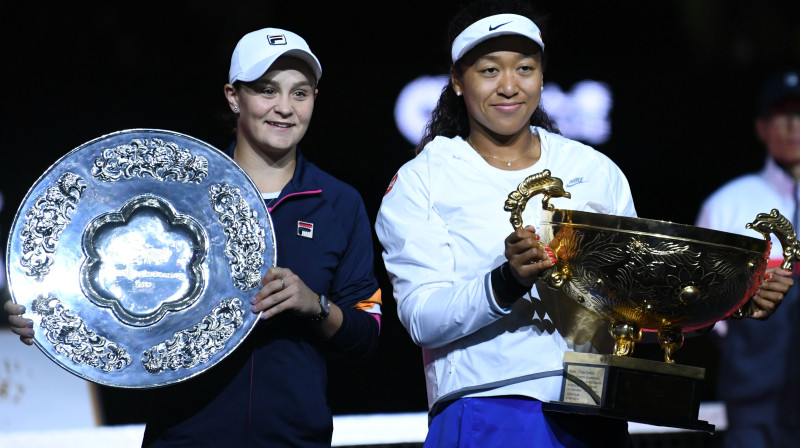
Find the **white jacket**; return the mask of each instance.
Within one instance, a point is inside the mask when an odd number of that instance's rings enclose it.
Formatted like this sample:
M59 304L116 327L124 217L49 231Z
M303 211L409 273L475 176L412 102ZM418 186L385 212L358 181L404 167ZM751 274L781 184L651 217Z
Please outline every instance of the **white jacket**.
M560 308L564 300L542 300L552 296L544 286L537 285L530 300L519 300L509 309L501 309L493 299L489 272L504 262L504 239L514 230L503 207L508 196L527 176L549 169L552 176L560 178L572 198L554 198L549 202L557 208L630 216L636 215L628 183L623 174L609 158L588 146L538 128L531 128L541 139L541 158L532 167L517 171L505 171L490 166L462 138L437 137L416 157L401 167L384 196L376 221L376 232L384 250L383 257L394 291L399 318L415 342L423 348L429 407L446 395L462 394L498 382L509 380L512 384L468 394L472 396L499 395L523 395L546 401L559 399L561 378L554 376L518 382L512 379L538 373L560 371L563 366L563 353L586 341L567 341L558 331L560 323L572 318ZM524 225L539 223L541 197L533 197L523 214Z

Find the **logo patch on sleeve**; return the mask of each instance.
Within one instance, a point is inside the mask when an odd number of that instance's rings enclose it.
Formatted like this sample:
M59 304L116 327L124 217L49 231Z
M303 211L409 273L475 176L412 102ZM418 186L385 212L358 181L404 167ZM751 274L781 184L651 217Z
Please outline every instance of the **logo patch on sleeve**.
M384 196L389 193L392 189L398 178L398 174L396 173L391 180L386 191L385 190Z
M314 224L308 222L298 221L297 235L311 239L313 239Z

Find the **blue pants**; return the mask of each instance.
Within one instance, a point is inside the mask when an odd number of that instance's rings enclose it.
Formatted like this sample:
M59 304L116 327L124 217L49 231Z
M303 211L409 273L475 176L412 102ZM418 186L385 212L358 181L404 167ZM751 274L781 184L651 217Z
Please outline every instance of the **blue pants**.
M599 447L632 447L626 421L602 417L572 414L544 413L540 401L524 397L484 397L480 398L462 398L450 404L432 418L424 448L474 448L561 447L578 448Z

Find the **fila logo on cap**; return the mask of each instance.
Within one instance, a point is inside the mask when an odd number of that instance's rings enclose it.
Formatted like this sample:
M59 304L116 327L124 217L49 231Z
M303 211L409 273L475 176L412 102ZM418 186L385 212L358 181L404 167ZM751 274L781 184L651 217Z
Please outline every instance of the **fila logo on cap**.
M271 35L267 36L269 44L272 45L286 45L287 43L285 36L282 34L278 35Z
M297 235L311 239L313 239L314 224L302 221L298 221Z

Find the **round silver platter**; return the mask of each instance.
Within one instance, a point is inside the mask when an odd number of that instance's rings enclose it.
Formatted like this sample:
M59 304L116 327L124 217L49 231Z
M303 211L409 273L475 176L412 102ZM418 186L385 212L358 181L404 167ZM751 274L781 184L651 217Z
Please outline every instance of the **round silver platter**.
M7 273L13 301L26 307L25 316L34 321L35 344L58 365L87 380L112 387L147 388L169 385L196 376L221 361L243 341L258 321L258 316L250 311L250 302L266 270L275 264L275 243L272 222L261 195L249 176L229 157L206 142L175 132L151 129L132 129L105 135L73 149L48 169L27 193L12 223L7 248Z

